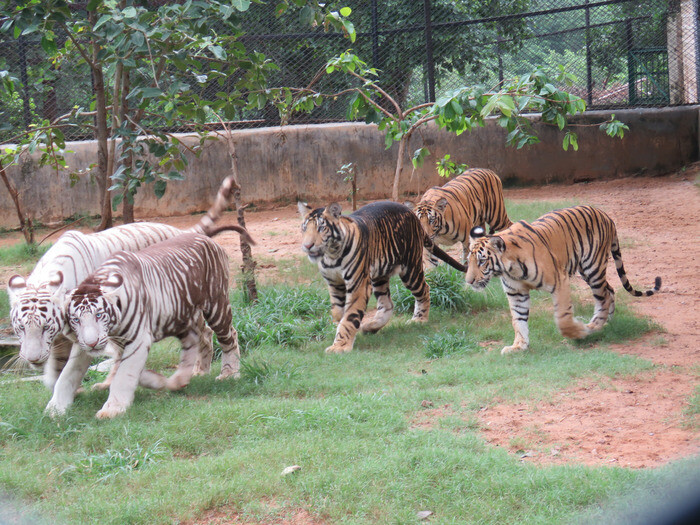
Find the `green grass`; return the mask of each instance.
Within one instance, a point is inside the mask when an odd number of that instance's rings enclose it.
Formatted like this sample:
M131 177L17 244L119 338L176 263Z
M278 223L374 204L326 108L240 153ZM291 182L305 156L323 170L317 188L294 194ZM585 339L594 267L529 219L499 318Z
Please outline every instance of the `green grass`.
M276 262L274 282L260 287L260 303L250 307L237 290L230 295L242 352L241 379L216 381L218 360L209 376L195 378L180 392L157 392L139 388L129 413L108 422L94 419L108 392L91 391L89 386L104 379L104 373L88 372L81 392L65 417L53 421L42 414L51 394L38 382L0 382L0 487L30 506L29 512L59 523L169 524L194 519L213 509L251 523L276 522L302 508L325 523L417 523L417 511L432 510L431 523L571 523L583 514L593 522L604 522L609 508L622 515L632 507L620 498L630 490L652 486L690 468L689 460L658 471L634 470L617 467L535 466L483 440L477 415L482 407L504 402L538 402L582 381L601 381L632 376L655 368L649 361L610 351L608 345L628 341L659 327L631 312L626 294L618 293L616 314L602 332L579 342L563 339L555 327L549 293L533 293L530 325L531 351L503 357L499 350L514 340L507 300L497 280L481 294L465 289L462 275L443 265L428 274L432 305L429 323L410 323L414 300L395 277L391 285L396 317L376 335L358 335L353 352L327 356L322 350L334 340L328 293L315 267L303 258ZM152 346L147 367L168 374L178 365L180 344L172 338ZM546 211L572 203L508 204L512 219L532 220ZM450 408L429 430L416 427L412 421L424 414L423 401ZM586 319L592 314L592 301L587 291L574 305L575 316ZM700 390L695 391L685 415L691 429L700 411ZM282 477L281 470L290 465L301 465L297 473ZM0 314L7 315L6 298L0 291Z
M244 349L241 380L214 381L214 376L196 377L184 391L171 393L139 389L127 415L109 422L93 419L107 392L91 392L88 386L102 377L92 374L66 417L53 421L41 414L50 394L38 383L0 384L0 485L23 500L33 502L35 512L69 523L167 523L195 518L207 509L221 508L264 523L300 508L332 523L414 523L417 510L433 510L435 523L559 523L644 479L644 473L627 469L568 466L534 467L481 440L475 415L479 408L495 402L543 399L583 378L633 375L653 367L647 361L606 351L607 344L654 328L649 322L632 316L622 300L615 317L595 342L571 343L555 332L548 294L534 294L530 352L504 359L497 350L512 340L507 304L499 283L492 283L485 294L466 293L448 269L438 269L434 274L446 288L425 325L410 323L410 307L376 335L359 335L352 353L326 356L322 351L333 339L327 291L318 283L303 287L282 285L261 288L261 303L249 308L235 292L232 298L236 326ZM430 431L413 429L410 422L420 412L422 399L452 406L453 413ZM148 366L168 373L178 364L178 345L168 340L153 347ZM296 463L303 468L292 476L281 477L281 470ZM576 305L577 315L589 315L591 307ZM495 340L493 353L477 344Z
M0 247L0 266L18 267L18 271L24 272L30 270L42 255L51 247L51 243L46 243L39 246L35 244L27 244L22 242L10 246Z
M547 213L554 210L575 206L580 203L574 200L550 201L539 201L535 202L531 201L526 202L514 201L506 199L505 202L507 211L510 219L514 222L522 220L530 222Z

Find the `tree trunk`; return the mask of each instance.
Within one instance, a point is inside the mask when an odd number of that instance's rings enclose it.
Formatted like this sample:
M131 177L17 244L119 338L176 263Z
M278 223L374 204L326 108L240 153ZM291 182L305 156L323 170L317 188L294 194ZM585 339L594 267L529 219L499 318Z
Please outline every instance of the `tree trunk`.
M97 42L92 41L92 63L91 67L94 81L95 107L96 114L95 121L95 136L97 143L97 156L98 172L96 178L101 197L101 222L97 229L99 232L113 226L113 220L111 204L111 198L109 190L110 175L108 171L109 153L108 140L107 105L103 70L98 55L100 50ZM90 10L88 17L90 24L94 26L97 21L97 13Z
M400 179L402 174L404 158L408 139L404 135L399 142L399 146L395 174L393 183L392 194L392 200L398 203L399 193Z
M130 80L129 69L123 71L122 80L121 100L120 111L120 122L124 122L129 111L129 107L127 97L130 91ZM123 197L122 218L124 224L129 224L135 222L134 209L134 196L129 197L126 187L122 190L124 193ZM125 165L129 167L133 170L133 155L128 155L123 161ZM129 126L132 131L135 129L134 123L130 123Z
M12 181L8 177L5 168L0 160L0 175L15 205L16 211L19 221L21 230L25 238L26 244L32 244L35 242L33 224L31 217L25 218L19 197L19 193Z
M242 255L242 264L241 268L244 282L244 292L249 302L255 304L258 300L258 295L255 274L256 263L252 255L251 246L241 236L240 241L240 247ZM239 183L237 157L234 141L228 128L226 131L226 137L229 153L231 160L231 171L236 185L233 191L234 201L234 205L237 212L237 221L240 227L246 228L244 213L245 207L241 202L241 188Z

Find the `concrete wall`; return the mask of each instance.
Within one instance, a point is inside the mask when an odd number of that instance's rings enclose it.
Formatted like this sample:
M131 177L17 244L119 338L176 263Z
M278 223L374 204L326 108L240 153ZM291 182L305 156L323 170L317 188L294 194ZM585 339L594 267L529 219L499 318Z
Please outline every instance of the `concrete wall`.
M495 170L506 183L525 184L590 180L635 175L664 175L698 159L698 111L696 107L616 111L616 116L631 128L622 140L608 137L595 125L608 117L608 112L590 112L574 120L579 137L579 150L564 152L561 146L563 135L556 127L534 124L542 143L519 150L505 145L505 132L494 122L458 137L429 126L412 138L409 153L425 144L433 152L422 168L413 172L410 160L405 163L402 187L403 192L419 193L431 186L444 183L435 170L435 160L449 152L455 161ZM349 189L335 171L346 162L356 162L359 192L362 198L381 198L390 196L397 151L397 145L386 151L382 134L371 124L329 124L325 125L258 129L235 132L243 197L246 202L292 201L302 199L314 204L325 204L330 199L343 200ZM98 214L97 185L87 175L71 189L67 172L58 174L47 168L38 169L34 160L29 157L22 166L8 170L20 189L25 206L35 219L44 222L60 220L77 213ZM165 196L157 201L151 188L143 188L137 196L136 217L186 214L207 209L222 179L229 173L230 161L223 143L212 142L199 158L191 159L183 181L169 183ZM68 161L72 169L84 168L95 162L95 146L90 141L69 144ZM16 227L13 203L4 188L0 188L0 227Z

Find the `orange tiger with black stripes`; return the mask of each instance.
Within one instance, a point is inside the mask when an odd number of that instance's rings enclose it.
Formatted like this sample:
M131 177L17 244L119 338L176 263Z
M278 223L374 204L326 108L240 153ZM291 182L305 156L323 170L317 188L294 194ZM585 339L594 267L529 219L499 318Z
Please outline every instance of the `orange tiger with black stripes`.
M530 291L534 289L547 290L553 297L556 323L561 334L569 338L581 338L601 329L615 310L614 290L606 280L608 256L612 254L619 277L625 290L635 296L651 296L661 288L661 278L656 276L654 289L641 292L631 287L624 269L615 224L607 214L591 206L577 206L547 213L531 223L520 221L496 235L486 235L482 227L474 227L470 234L470 249L465 280L474 290L483 290L493 276L500 277L509 302L515 336L513 344L502 349L502 354L527 350L529 346L528 318L530 307ZM574 318L570 292L570 279L577 271L591 289L595 300L595 311L589 323L584 324Z
M413 211L420 221L432 241L442 245L452 245L458 242L463 243L462 259L466 260L469 249L469 231L476 226L484 227L488 223L490 234L506 228L512 224L506 212L501 181L496 173L487 169L468 169L461 175L441 186L432 187L425 192L418 204L406 203ZM436 266L438 261L427 252L424 259L427 266Z

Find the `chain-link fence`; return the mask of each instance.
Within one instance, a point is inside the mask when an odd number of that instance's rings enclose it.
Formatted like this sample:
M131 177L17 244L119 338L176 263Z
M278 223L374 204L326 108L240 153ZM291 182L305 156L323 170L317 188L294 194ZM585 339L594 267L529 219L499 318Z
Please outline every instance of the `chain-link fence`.
M405 108L435 99L443 92L463 85L478 84L496 87L501 80L532 71L537 65L552 69L562 63L578 80L566 89L582 97L590 108L664 106L698 103L698 0L348 0L342 4L351 7L358 40L353 44L341 35L308 28L295 16L275 17L275 2L253 4L240 20L245 33L240 40L248 51L262 52L280 67L272 76L270 86L305 87L328 59L349 48L369 64L381 70L380 85ZM0 93L4 119L19 131L43 118L53 119L76 105L89 107L93 87L89 70L77 57L65 58L57 68L48 60L37 35L18 38L0 32L0 70L10 71L22 83L22 91L12 97ZM324 122L345 120L346 108L343 100L325 104L309 115L296 115L292 122ZM275 107L242 112L236 127L271 125L280 123ZM349 80L331 75L314 87L325 92L336 92ZM66 138L87 138L68 134Z

